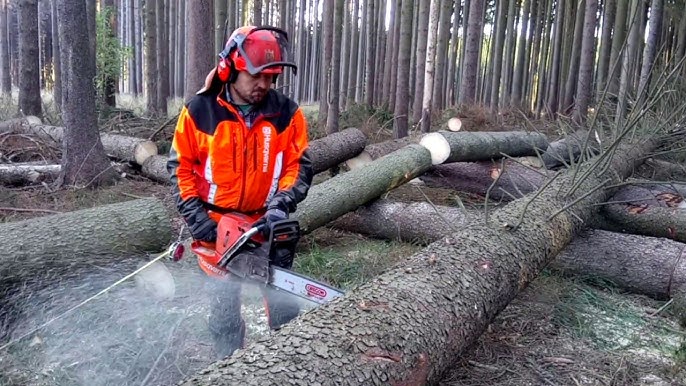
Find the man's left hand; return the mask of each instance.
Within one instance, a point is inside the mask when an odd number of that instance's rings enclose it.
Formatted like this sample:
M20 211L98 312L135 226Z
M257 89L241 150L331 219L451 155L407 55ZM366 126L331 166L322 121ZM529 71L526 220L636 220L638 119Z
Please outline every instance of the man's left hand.
M271 225L275 222L283 220L288 219L288 214L284 211L277 208L273 208L266 211L264 215L253 224L253 227L262 227L261 232L266 235L268 235L271 228Z

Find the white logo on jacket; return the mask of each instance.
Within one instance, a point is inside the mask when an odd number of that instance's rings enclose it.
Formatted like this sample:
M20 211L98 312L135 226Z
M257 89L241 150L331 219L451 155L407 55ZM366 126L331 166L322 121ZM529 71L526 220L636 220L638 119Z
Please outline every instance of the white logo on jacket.
M271 138L272 132L270 127L265 126L262 128L263 138L263 159L262 172L265 173L268 171L269 160L270 148Z

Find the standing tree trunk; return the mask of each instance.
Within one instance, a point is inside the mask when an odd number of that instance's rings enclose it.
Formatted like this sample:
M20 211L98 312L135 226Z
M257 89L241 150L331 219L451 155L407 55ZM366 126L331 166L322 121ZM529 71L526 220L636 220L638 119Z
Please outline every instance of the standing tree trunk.
M157 93L157 60L158 56L157 51L156 22L156 2L159 0L145 0L144 6L145 8L145 19L144 24L145 32L145 68L146 108L149 115L154 116L158 116Z
M117 74L108 72L106 80L105 78L103 101L105 105L113 108L116 107L116 95L118 80ZM103 7L109 10L110 14L108 26L106 33L110 38L115 38L117 34L117 11L114 0L103 0ZM118 74L119 69L116 70ZM103 10L99 11L103 13Z
M644 100L649 92L650 80L656 55L658 45L662 27L663 11L663 0L652 0L650 9L649 30L643 53L642 66L638 91L638 96L640 100Z
M341 60L341 46L343 23L344 0L334 0L332 33L333 31L333 39L331 62L331 69L329 73L330 81L328 96L328 111L326 123L326 134L338 133L339 117L340 80Z
M585 121L590 103L593 86L593 76L595 56L595 34L596 26L597 0L586 0L585 18L583 32L583 39L581 47L581 54L578 77L576 102L574 108L574 120L578 123Z
M51 0L52 22L52 36L54 76L53 99L58 108L61 109L62 97L62 79L60 47L58 24L57 0Z
M608 92L613 95L617 95L619 91L619 83L623 64L622 57L622 52L626 37L628 13L630 10L629 6L630 2L629 0L622 1L617 0L617 6L615 16L615 20L612 39L611 48L610 60L607 81L609 83L608 88Z
M564 97L562 107L563 114L572 110L574 106L574 96L576 92L576 87L578 82L580 61L581 59L582 44L584 31L585 9L586 0L582 0L578 2L574 27L574 33L571 42L572 45L569 65L564 92ZM595 25L595 14L593 17Z
M156 78L155 82L157 86L156 101L157 108L156 110L159 115L163 117L167 117L167 102L169 95L169 48L168 23L166 22L167 8L165 4L172 0L157 0L156 9L156 18L157 60L157 70L155 74Z
M612 44L612 29L616 16L617 0L606 0L603 9L603 21L600 42L598 61L597 77L596 81L597 85L597 94L599 95L604 91L607 84L607 80L610 66L610 60Z
M366 33L364 78L364 101L368 109L372 110L374 102L374 86L376 73L375 58L376 58L375 53L377 49L375 35L372 31L374 31L374 23L376 11L375 4L377 4L376 0L367 0L366 18L364 20Z
M179 0L178 4L177 25L177 42L176 40L177 48L177 67L175 77L175 96L182 97L185 95L185 83L184 81L186 76L185 72L186 66L186 30L185 26L186 14L185 0Z
M61 60L63 67L63 73L67 74L63 92L62 111L65 133L62 148L61 174L59 180L60 185L75 185L93 187L113 183L117 176L106 155L98 131L95 101L96 92L93 80L95 76L95 62L90 57L88 29L82 27L87 24L86 3L81 0L59 0L58 12L60 39L62 43Z
M22 115L27 115L42 116L42 109L40 87L39 51L38 32L38 4L37 0L19 0L19 7L18 18L20 39L19 72L19 110Z
M409 91L409 80L411 53L413 0L402 0L400 16L400 25L397 76L394 110L394 114L395 118L394 122L393 137L397 139L408 135L408 113L410 96Z
M492 113L496 113L499 108L499 100L501 87L502 65L502 58L505 38L506 26L506 11L510 0L506 0L501 2L497 3L497 20L494 33L495 33L495 51L491 53L493 62L493 75L491 81L491 92L490 105Z
M448 50L448 46L450 35L450 21L453 9L453 2L446 0L441 1L439 21L437 36L435 67L433 89L433 108L442 109L445 105L445 97L444 93L445 83L445 70L447 66Z
M638 50L640 36L639 31L639 17L640 0L630 0L631 7L628 9L630 29L626 48L623 55L617 107L615 118L615 125L621 128L626 117L630 94L633 88L632 86L636 63L634 62L634 58Z
M8 0L0 0L0 93L6 95L11 93L11 80L10 57L9 43L8 22Z
M532 0L524 0L522 7L521 31L519 33L519 42L517 43L516 58L513 69L512 91L511 94L510 105L516 109L522 109L522 92L524 73L524 65L527 41L527 36L530 6Z
M258 26L262 25L263 24L262 17L262 0L253 0L254 5L253 10L253 25Z
M225 27L227 24L227 20L228 4L226 0L221 1L214 1L214 14L215 20L214 24L215 48L214 52L218 53L222 51L226 42L227 36L225 36ZM233 31L227 31L227 33L231 33Z
M215 66L214 37L212 23L207 21L213 21L213 5L212 0L195 0L187 12L188 25L187 23L188 37L186 40L187 52L187 63L185 77L186 82L185 87L184 99L187 101L201 88L208 73Z
M436 42L438 27L438 23L440 8L439 0L431 0L429 22L429 31L427 40L426 63L424 77L424 84L422 104L421 132L426 133L431 132L431 116L433 105L433 89L435 69L436 51Z
M468 21L467 35L465 45L465 51L464 66L460 91L459 96L460 103L469 105L476 102L477 76L479 67L479 54L481 46L481 34L483 26L483 13L485 4L485 0L472 0L470 6Z
M425 78L425 71L427 51L427 47L429 26L430 6L431 0L418 0L419 4L418 18L416 54L417 58L415 72L416 70L412 111L412 123L416 125L420 122L422 115L422 109L423 93Z
M332 57L334 10L335 5L333 1L327 1L323 4L322 27L322 38L320 48L323 53L323 57L320 68L321 74L319 87L320 93L319 99L318 122L317 127L321 129L325 128L328 119L330 91L330 85L332 73Z
M557 8L555 14L554 33L553 44L552 48L553 52L550 67L550 74L546 100L547 112L553 118L558 112L559 97L560 75L562 51L562 42L564 21L565 0L559 0L557 3Z

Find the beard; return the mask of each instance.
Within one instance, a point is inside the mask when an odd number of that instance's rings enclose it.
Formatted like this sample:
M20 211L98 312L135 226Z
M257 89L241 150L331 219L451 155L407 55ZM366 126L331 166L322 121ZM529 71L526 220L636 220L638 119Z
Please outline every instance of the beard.
M265 97L267 95L268 89L259 88L255 88L249 91L240 90L234 87L235 94L243 101L249 104L256 104L262 101Z

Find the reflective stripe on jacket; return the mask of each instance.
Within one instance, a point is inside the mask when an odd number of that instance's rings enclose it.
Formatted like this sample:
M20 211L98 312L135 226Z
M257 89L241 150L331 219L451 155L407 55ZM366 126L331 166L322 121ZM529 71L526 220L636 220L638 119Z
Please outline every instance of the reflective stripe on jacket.
M179 212L187 219L192 218L198 210L210 209L247 213L260 212L273 207L277 207L287 212L294 212L297 204L304 199L311 184L313 174L311 162L307 152L308 144L307 125L303 112L295 102L275 90L270 90L262 103L257 108L258 114L251 129L247 128L239 112L223 98L224 88L219 93L209 92L194 96L182 109L177 124L167 166L175 192L175 196Z

